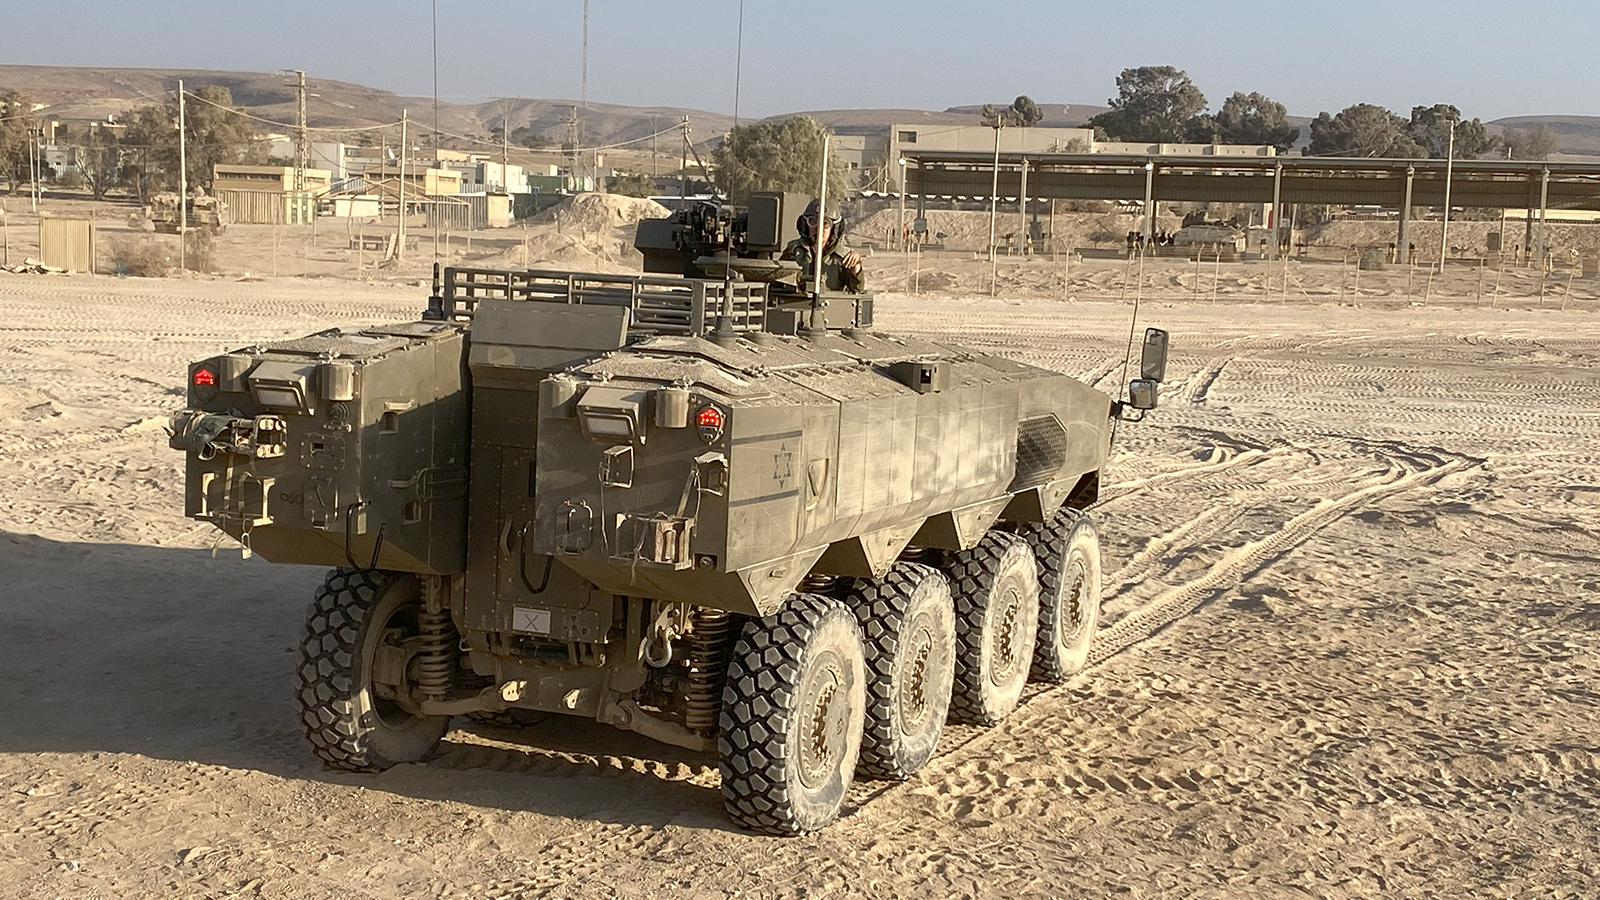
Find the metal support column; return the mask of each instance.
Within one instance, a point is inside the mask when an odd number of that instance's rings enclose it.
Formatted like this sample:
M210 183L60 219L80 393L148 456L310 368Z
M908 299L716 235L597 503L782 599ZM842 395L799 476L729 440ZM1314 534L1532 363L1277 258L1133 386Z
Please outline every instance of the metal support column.
M1410 258L1408 246L1410 212L1412 204L1415 170L1414 166L1408 166L1405 171L1405 178L1402 202L1399 211L1399 219L1395 262L1401 264L1410 264Z
M988 255L990 263L995 264L995 249L998 185L998 176L1000 161L1000 131L1001 125L997 123L993 126L995 131L995 136L993 170L993 177L991 191L991 202Z
M894 240L902 252L907 251L906 228L906 195L907 161L903 156L897 161L899 176L899 228Z
M1544 267L1547 235L1546 226L1548 202L1549 168L1541 169L1539 212L1539 219L1535 251L1535 260L1540 267Z
M921 219L926 223L926 191L924 178L925 174L922 169L920 159L917 163L919 170L919 193L916 202L916 218Z
M1280 162L1274 168L1271 220L1272 230L1270 245L1270 259L1275 260L1279 259L1279 237L1281 229L1281 185L1283 168Z
M1027 216L1028 186L1028 178L1029 162L1024 156L1021 161L1021 177L1019 199L1019 211L1021 222L1020 228L1022 255L1026 256L1030 253L1029 230Z
M1153 190L1153 182L1155 166L1152 161L1145 164L1146 174L1144 203L1145 213L1145 226L1144 231L1147 247L1155 235L1155 219L1156 215Z

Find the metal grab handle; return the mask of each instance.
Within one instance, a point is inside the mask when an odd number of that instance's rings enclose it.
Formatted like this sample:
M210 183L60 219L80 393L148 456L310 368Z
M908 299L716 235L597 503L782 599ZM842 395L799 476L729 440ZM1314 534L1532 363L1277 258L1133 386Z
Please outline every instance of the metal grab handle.
M364 568L355 562L351 548L353 519L355 513L371 504L371 500L359 500L346 507L344 534L344 553L346 560L351 568L363 574L368 574L376 569L383 544L386 523L380 523L369 565Z
M519 566L518 571L520 579L530 594L536 595L545 591L548 586L553 566L553 556L546 556L545 567L538 586L534 586L527 576L527 535L533 524L533 520L529 520L519 532Z

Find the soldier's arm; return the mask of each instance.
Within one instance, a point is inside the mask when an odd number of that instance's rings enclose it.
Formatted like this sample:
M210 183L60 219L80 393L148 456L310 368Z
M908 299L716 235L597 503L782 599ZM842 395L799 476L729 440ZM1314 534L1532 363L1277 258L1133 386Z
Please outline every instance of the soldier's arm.
M865 289L865 278L863 261L855 250L847 250L840 256L840 271L842 284L845 290L854 293L862 293Z

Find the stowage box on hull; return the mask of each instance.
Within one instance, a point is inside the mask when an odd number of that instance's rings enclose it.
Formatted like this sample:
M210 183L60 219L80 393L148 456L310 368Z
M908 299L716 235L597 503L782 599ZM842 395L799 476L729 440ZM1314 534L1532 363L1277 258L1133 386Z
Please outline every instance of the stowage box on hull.
M188 380L188 409L174 417L173 447L187 450L186 515L211 522L272 562L378 568L434 575L458 573L465 567L468 419L463 326L450 323L416 322L352 331L333 329L296 340L243 349L192 364Z
M531 522L518 522L535 554L550 554L603 590L764 615L777 607L809 572L879 577L907 546L970 548L997 519L1038 522L1081 485L1091 485L1105 458L1110 397L1065 375L943 344L855 332L810 339L764 335L719 343L692 337L655 337L552 376L541 384Z

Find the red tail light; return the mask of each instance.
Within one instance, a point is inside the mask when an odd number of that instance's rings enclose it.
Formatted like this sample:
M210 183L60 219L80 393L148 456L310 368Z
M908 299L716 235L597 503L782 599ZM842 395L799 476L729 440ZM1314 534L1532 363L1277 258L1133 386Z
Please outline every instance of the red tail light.
M724 422L724 414L714 406L706 406L699 411L696 418L696 425L703 428L722 429Z
M216 386L217 382L215 373L212 369L205 367L200 367L193 372L192 379L192 383L197 386L212 387Z

